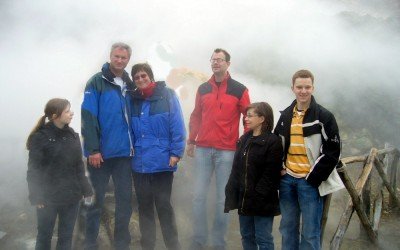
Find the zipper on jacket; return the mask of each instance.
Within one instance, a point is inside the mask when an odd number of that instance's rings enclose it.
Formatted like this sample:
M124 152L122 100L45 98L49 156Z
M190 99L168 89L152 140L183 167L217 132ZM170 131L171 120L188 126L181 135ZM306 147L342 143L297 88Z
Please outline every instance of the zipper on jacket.
M127 123L128 129L127 134L128 132L128 137L130 145L130 156L134 156L134 149L132 139L132 137L129 131L130 129L130 124L128 115L127 110L127 105L125 97L126 93L125 92L125 96L122 92L123 91L127 92L127 84L125 81L125 89L123 90L121 86L117 84L113 81L108 80L103 74L102 77L113 85L119 88L119 92L120 102L122 97L124 103L124 107L122 109L126 123Z
M250 144L249 147L247 151L245 151L246 156L245 165L245 182L244 193L242 201L241 212L244 213L243 206L244 208L244 202L246 194L247 188L247 176L248 160L248 156L251 146Z

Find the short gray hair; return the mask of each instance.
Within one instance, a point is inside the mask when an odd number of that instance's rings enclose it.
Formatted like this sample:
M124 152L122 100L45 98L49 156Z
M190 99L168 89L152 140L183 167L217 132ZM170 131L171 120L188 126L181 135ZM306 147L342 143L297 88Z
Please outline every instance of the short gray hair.
M127 50L128 52L129 57L131 57L132 51L131 47L125 43L121 42L116 42L118 43L114 43L111 48L110 53L111 55L111 53L114 49L119 48Z

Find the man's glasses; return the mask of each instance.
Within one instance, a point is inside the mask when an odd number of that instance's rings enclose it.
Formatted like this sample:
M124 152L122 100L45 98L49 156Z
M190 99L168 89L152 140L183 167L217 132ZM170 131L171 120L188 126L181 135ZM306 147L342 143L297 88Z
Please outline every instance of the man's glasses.
M134 80L137 81L135 80L140 80L140 78L146 79L145 78L149 75L145 74L141 74L141 75L134 76Z
M221 58L217 58L215 59L210 59L210 63L216 63L214 62L220 63L226 61L226 60Z

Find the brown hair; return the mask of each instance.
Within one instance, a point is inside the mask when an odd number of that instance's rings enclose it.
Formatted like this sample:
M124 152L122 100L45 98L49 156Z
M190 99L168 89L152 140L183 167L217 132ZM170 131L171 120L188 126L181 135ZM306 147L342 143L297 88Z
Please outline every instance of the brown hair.
M314 77L312 73L309 70L303 69L298 71L293 75L292 80L292 85L294 85L295 80L298 78L311 78L312 82L313 85L314 81Z
M42 127L46 124L46 119L47 117L50 122L53 118L53 114L57 116L54 118L60 117L62 113L70 104L69 100L58 98L53 98L48 101L46 105L44 110L44 114L38 121L35 127L33 128L28 137L26 144L27 149L30 150L31 146L31 142L33 134L35 133Z
M213 53L220 53L220 52L224 53L225 57L225 61L228 62L230 62L231 57L229 53L225 50L221 48L216 48Z
M253 103L249 105L246 109L246 113L249 109L254 109L254 113L265 118L262 124L261 130L262 134L264 132L271 132L273 128L274 122L273 110L269 104L265 102L256 102L258 103Z
M140 63L133 65L131 72L132 79L133 77L134 79L134 75L140 71L142 71L146 72L150 79L150 80L154 82L154 75L150 65L147 63Z

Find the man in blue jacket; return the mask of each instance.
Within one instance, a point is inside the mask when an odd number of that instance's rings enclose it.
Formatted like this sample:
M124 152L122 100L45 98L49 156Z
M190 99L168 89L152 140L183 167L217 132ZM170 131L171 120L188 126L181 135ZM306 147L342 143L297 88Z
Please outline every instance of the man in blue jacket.
M116 202L115 215L114 244L116 249L129 249L130 240L129 223L132 211L131 202L132 184L130 164L133 153L132 137L128 119L129 115L129 94L126 94L127 89L131 89L133 84L129 77L128 73L124 70L128 63L132 52L130 47L123 43L116 43L111 46L110 62L104 64L100 72L91 77L86 86L81 110L82 120L82 133L84 140L84 154L88 159L88 165L89 177L95 191L95 200L93 205L88 209L86 221L86 228L85 249L98 249L96 242L99 230L101 211L103 206L106 189L111 175L115 188L115 198Z

